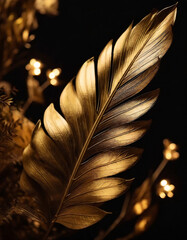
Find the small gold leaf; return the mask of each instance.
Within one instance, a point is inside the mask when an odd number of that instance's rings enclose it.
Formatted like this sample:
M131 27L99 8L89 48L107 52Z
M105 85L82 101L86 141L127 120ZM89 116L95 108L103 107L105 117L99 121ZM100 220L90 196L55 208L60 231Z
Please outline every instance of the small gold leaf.
M60 212L59 216L57 218L56 222L57 222L69 228L74 229L80 229L88 227L96 223L102 219L108 213L96 207L89 205L78 205L76 206L72 206L65 209L64 211Z

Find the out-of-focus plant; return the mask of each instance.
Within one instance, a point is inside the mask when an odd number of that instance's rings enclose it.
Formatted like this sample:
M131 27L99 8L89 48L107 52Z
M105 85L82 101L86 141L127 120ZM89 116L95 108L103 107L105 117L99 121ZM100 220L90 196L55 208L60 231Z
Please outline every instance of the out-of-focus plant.
M28 58L24 57L31 47L31 43L35 36L33 32L38 26L37 17L36 13L56 15L58 12L58 0L48 1L24 0L25 1L15 0L2 0L0 3L0 224L0 239L7 239L8 236L12 236L16 239L24 239L29 235L33 238L40 236L40 226L35 222L29 218L20 216L21 213L27 216L27 212L30 206L34 207L32 198L23 193L18 183L19 178L22 167L22 154L24 149L30 141L34 125L30 120L25 117L16 100L16 94L19 89L16 89L8 80L7 75L13 70L20 66L24 67ZM31 86L28 90L31 95ZM25 78L23 81L27 81Z
M23 60L23 56L20 51L23 48L30 48L31 46L30 42L36 37L32 34L32 30L36 29L38 26L36 15L37 10L42 14L47 14L58 15L58 1L56 0L38 1L40 0L26 0L22 1L18 0L2 0L0 3L0 80L2 80L3 76L8 73L11 69L15 68ZM19 60L14 61L16 55Z

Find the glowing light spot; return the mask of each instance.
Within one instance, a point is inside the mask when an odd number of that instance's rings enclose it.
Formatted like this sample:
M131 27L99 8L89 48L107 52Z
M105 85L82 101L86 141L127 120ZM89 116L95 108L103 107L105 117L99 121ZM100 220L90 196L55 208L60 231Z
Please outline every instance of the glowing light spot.
M165 148L163 152L165 159L170 160L175 160L179 158L179 153L177 152L178 146L174 143L173 143L169 140L168 139L164 139L163 142Z
M27 71L28 70L30 75L39 75L41 74L41 70L40 68L42 67L42 63L34 58L32 58L29 63L29 65L28 63L25 67Z
M32 41L35 39L35 35L33 34L32 33L29 37L29 40Z
M167 192L171 191L170 186L171 185L166 185L165 187L164 185L164 190Z
M40 75L41 71L39 68L35 68L33 71L33 74L36 75Z
M54 79L55 77L55 75L53 71L51 72L50 72L48 76L49 76L50 79Z
M164 199L166 196L167 195L163 192L160 192L159 194L160 198Z
M176 187L172 184L170 184L170 191L173 191L175 188Z
M36 228L39 228L40 227L40 223L36 221L33 222L33 223Z
M21 24L23 22L23 18L21 17L19 18L15 21L17 25L18 24Z
M140 215L143 211L142 206L140 202L137 202L134 206L134 210L135 214Z
M142 207L144 210L147 209L149 204L148 205L148 200L147 199L143 199L141 202Z
M26 70L30 70L30 64L27 64L25 67Z
M58 84L58 80L54 78L50 80L50 84L54 86L57 86Z
M167 180L163 179L162 181L161 179L160 185L162 186L166 186L167 184Z
M178 159L180 155L178 152L174 152L173 155L173 159Z
M34 64L36 61L37 60L33 58L30 60L30 63L33 67L34 65Z
M148 220L145 218L143 219L139 222L136 224L136 230L140 231L144 231L146 227Z
M164 138L163 143L165 146L166 148L170 143L169 139L165 139Z
M165 156L167 160L168 160L172 159L172 155L171 151L167 150L166 149Z
M61 69L60 68L56 68L51 71L48 71L48 74L47 72L49 79L53 79L58 76L60 75L61 71Z
M54 68L52 72L56 75L54 76L59 76L61 72L61 69L59 68L55 68L55 70Z
M160 198L164 198L168 196L168 197L172 198L174 194L172 191L176 188L175 187L172 183L171 185L170 182L171 181L164 179L162 180L161 180L159 185L157 185L157 194L158 194Z
M144 230L147 223L147 220L145 219L144 218L141 222L140 220L139 227L141 230Z
M169 146L170 150L176 150L177 149L177 145L174 143L170 143Z
M141 201L136 203L134 206L134 210L135 214L140 215L144 210L148 208L149 204L147 199L145 199L141 200Z
M170 192L167 193L167 195L170 199L171 198L174 196L174 193L170 191Z
M33 65L35 69L36 68L40 68L41 67L41 63L39 61L35 61Z
M24 41L27 41L29 35L29 31L27 29L23 31L22 36Z
M30 43L27 43L23 46L26 46L24 47L28 49L31 48L31 44Z

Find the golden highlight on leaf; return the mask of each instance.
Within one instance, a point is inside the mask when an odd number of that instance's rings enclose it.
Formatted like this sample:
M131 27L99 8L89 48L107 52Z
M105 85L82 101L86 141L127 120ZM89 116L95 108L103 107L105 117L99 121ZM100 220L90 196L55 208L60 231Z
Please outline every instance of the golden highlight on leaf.
M131 24L115 43L109 42L99 56L97 62L92 58L85 62L74 79L67 84L60 97L60 105L62 113L58 113L52 103L46 110L44 114L43 125L39 122L35 128L30 145L25 150L23 156L23 171L20 183L23 189L37 199L40 212L48 227L47 237L54 223L57 222L69 228L80 229L87 227L101 220L107 213L94 205L121 196L128 188L131 181L116 177L115 175L126 170L136 163L143 150L128 146L142 137L150 125L150 121L134 121L147 112L154 105L160 90L155 90L135 97L152 79L158 70L161 59L171 45L172 39L172 26L175 20L176 12L176 5L158 11L154 11L141 20L134 28Z

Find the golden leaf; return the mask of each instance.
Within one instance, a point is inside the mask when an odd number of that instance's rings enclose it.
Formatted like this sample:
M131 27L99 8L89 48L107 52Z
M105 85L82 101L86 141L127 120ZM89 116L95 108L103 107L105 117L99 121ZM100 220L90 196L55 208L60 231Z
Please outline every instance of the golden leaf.
M60 97L61 114L57 112L52 103L45 111L43 124L39 121L35 128L30 145L25 150L23 156L23 171L20 182L22 188L37 199L39 207L48 226L48 235L54 223L57 222L70 228L79 229L87 227L97 222L107 214L93 204L101 203L117 197L125 192L131 181L111 176L126 170L135 163L141 154L141 149L125 147L141 138L149 127L151 121L134 121L148 111L154 104L159 94L159 90L143 94L135 98L131 98L146 87L156 73L159 67L159 59L163 57L172 42L172 26L175 20L176 12L176 5L158 12L154 11L141 20L134 28L131 24L114 45L111 40L101 53L97 62L92 58L85 62L74 79L67 84Z

